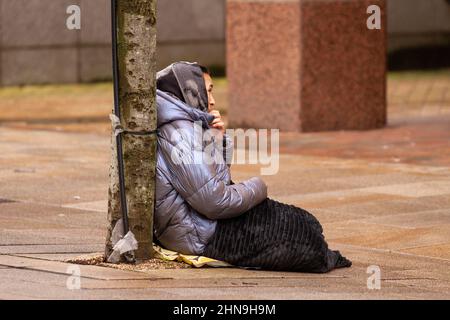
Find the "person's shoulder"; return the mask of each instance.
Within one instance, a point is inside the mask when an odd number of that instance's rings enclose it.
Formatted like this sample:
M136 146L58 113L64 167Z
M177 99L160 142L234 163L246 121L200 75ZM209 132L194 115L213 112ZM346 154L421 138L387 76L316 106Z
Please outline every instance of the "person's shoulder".
M173 138L179 136L188 137L193 137L195 133L195 127L194 122L189 120L183 119L177 119L163 125L163 126L159 128L159 134L166 139L172 140Z

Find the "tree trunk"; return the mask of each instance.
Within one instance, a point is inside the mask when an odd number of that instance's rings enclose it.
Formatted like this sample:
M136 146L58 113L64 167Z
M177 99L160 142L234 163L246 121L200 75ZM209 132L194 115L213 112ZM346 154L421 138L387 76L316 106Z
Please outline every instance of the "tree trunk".
M151 131L156 129L156 68L156 0L117 0L117 27L119 75L119 101L121 116L121 124L125 130L134 131ZM147 259L153 256L152 242L155 183L156 151L156 135L144 135L122 134L126 194L130 229L134 234L139 244L139 248L135 253L136 259ZM116 223L121 217L116 145L114 133L111 140L111 151L110 182L108 196L108 227L105 253L107 258L112 251L111 234Z

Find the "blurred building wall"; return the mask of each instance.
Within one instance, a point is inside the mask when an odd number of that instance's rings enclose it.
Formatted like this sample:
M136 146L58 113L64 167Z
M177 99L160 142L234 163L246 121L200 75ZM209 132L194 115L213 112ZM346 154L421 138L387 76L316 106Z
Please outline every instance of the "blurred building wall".
M110 0L0 0L0 85L15 85L37 83L63 83L96 81L111 79L110 42ZM181 60L194 60L209 66L225 68L225 0L158 0L158 64L160 68L174 61ZM388 18L389 52L411 47L439 45L444 46L450 42L450 0L388 0ZM74 4L81 6L81 30L75 31L66 29L66 7Z
M388 0L388 22L389 44L389 52L407 48L426 46L442 46L450 44L450 0Z
M97 81L111 79L110 0L0 0L0 85L13 85L51 83L65 83ZM161 68L176 60L194 60L206 65L216 67L225 67L225 0L158 0L158 66ZM78 5L81 9L81 30L70 30L66 29L67 9L71 5Z
M181 60L194 61L213 67L225 67L225 4L226 0L158 0L158 64L160 67L165 66L172 62Z

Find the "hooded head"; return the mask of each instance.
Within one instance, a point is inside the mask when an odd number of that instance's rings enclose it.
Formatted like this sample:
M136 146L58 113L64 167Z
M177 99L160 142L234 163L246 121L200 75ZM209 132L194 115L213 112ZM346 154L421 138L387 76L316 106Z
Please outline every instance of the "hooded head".
M208 95L203 74L208 71L203 67L196 63L182 62L176 62L157 73L157 89L166 92L182 101L188 105L203 112L208 112Z

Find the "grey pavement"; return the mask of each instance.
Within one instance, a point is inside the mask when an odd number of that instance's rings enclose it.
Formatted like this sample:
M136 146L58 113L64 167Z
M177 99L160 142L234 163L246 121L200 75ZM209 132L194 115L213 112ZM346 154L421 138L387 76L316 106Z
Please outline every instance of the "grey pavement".
M232 268L212 269L164 269L140 271L127 271L98 266L75 266L64 261L87 254L102 252L106 230L106 213L109 157L109 135L101 133L77 132L0 127L0 299L423 299L450 298L450 120L446 119L405 125L399 124L378 131L304 134L282 134L279 174L265 177L272 198L303 207L316 215L323 224L331 248L340 250L355 263L352 268L319 275L315 274L245 270ZM239 165L233 167L234 180L240 180L259 174L259 166ZM368 266L379 266L381 273L380 289L368 289ZM80 289L71 290L72 273L78 267L80 274Z

